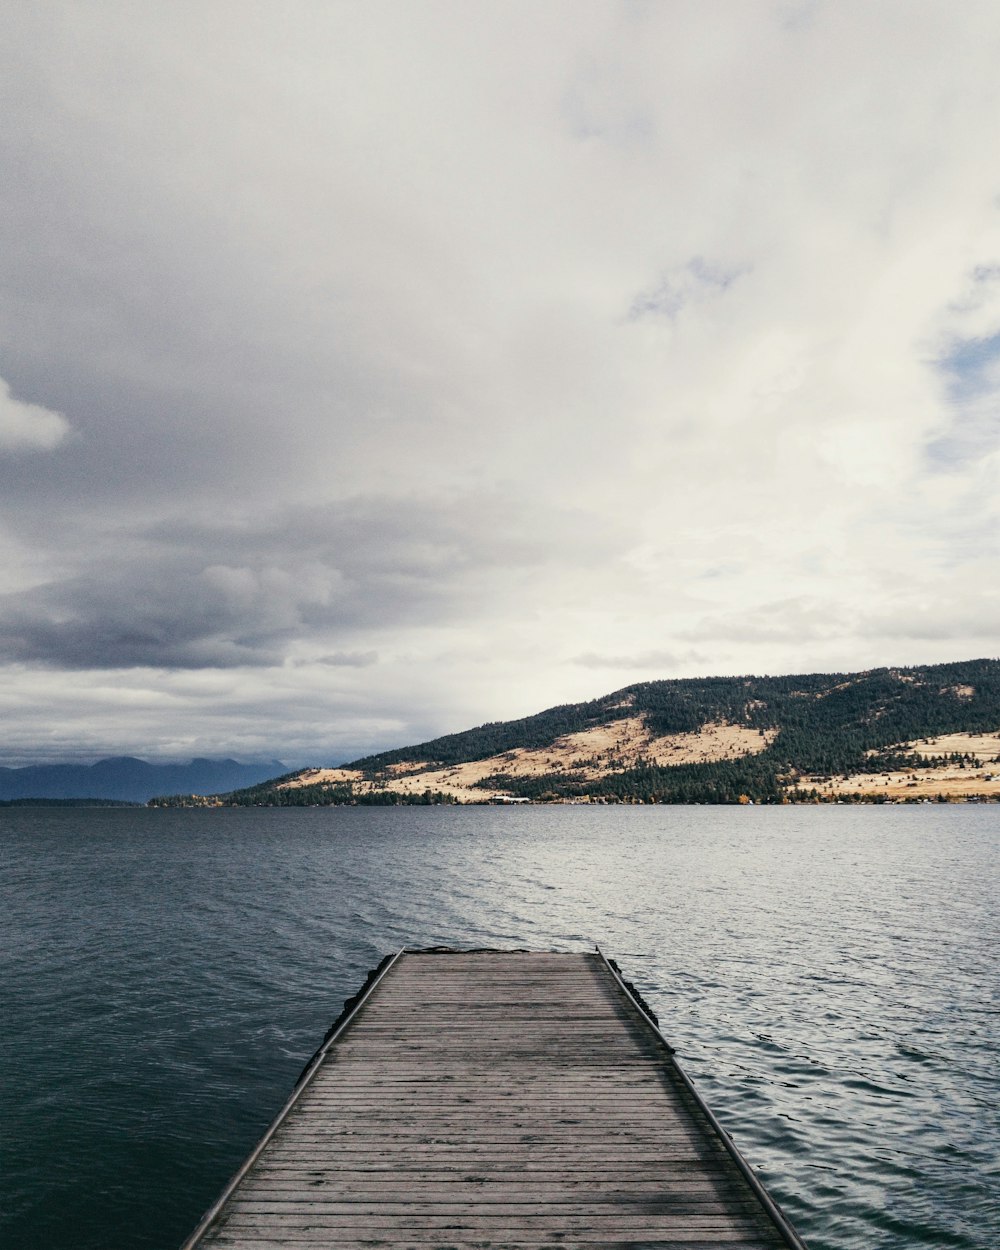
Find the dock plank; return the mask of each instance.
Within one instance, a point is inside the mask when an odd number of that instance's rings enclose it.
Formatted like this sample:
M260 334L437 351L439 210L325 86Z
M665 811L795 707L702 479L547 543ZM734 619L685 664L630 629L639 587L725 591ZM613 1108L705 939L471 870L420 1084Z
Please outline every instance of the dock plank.
M184 1246L255 1250L382 1247L447 1250L583 1246L611 1250L771 1250L802 1245L744 1171L672 1060L669 1049L599 953L574 955L518 952L404 952L383 972L226 1194Z

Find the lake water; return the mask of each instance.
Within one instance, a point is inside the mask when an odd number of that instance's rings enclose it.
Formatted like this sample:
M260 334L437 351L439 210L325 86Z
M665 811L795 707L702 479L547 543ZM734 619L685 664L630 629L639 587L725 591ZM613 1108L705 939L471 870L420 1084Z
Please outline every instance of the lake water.
M871 808L440 808L186 811L17 809L0 812L2 875L2 1232L3 1250L175 1250L266 1127L343 1003L383 955L407 944L489 945L574 951L600 944L648 999L689 1074L813 1250L871 1250L878 1247L991 1249L1000 1244L1000 1079L997 1060L997 856L1000 807L935 806Z

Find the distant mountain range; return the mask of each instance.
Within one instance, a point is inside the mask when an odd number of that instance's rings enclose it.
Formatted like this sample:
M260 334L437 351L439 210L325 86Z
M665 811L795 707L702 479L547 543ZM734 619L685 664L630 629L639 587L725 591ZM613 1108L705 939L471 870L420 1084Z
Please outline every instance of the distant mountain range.
M251 786L286 772L286 766L279 761L243 765L231 759L217 760L197 758L186 764L152 764L132 756L103 759L92 765L35 765L17 768L0 768L0 801L31 799L103 799L144 803L160 794L205 795Z
M345 767L305 770L206 801L216 805L300 805L534 801L698 803L1000 799L1000 660L985 659L958 663L841 673L767 677L746 676L655 681L636 684L589 702L564 705L519 720L493 723L416 745L360 759Z

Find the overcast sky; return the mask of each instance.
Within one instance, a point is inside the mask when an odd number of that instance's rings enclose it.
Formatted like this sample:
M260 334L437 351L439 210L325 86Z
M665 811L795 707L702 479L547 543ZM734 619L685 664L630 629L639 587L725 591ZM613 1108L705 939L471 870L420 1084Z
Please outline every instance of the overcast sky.
M712 674L829 671L1000 654L1000 9L995 0L742 0L635 2L187 0L6 0L0 19L0 697L3 764L129 753L152 759L224 754L318 764L607 693L638 680Z

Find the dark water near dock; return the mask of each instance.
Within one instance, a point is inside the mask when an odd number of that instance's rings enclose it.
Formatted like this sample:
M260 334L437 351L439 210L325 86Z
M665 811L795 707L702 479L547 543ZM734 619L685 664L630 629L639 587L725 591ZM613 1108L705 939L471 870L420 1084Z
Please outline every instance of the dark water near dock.
M198 811L11 809L0 813L3 1034L0 1044L0 1244L7 1250L174 1250L269 1123L341 1005L383 955L405 944L489 945L574 950L600 942L647 998L704 1096L814 1250L904 1247L990 1250L1000 1243L1000 1076L997 1063L998 807L831 808L441 808Z

